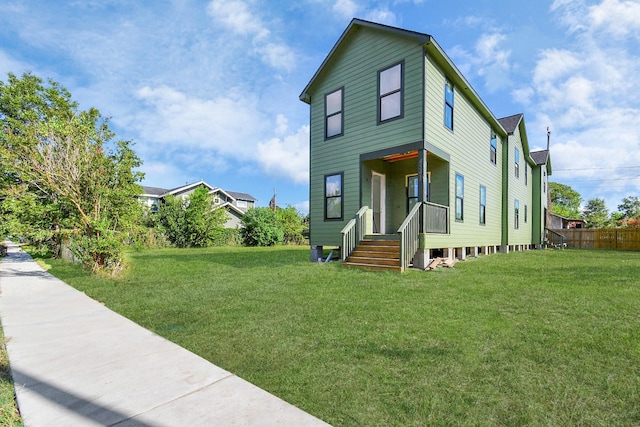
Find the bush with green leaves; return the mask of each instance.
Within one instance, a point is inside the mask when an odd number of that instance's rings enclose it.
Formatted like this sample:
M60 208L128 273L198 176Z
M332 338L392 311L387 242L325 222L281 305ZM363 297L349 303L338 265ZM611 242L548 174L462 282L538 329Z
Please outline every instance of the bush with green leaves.
M156 225L170 243L178 247L202 247L213 246L220 240L219 235L224 232L223 226L227 219L227 211L222 208L216 208L212 197L205 186L199 186L186 198L167 196L157 212L151 216Z
M271 246L281 244L284 240L284 227L278 220L277 214L269 208L264 207L262 208L251 208L243 215L241 233L244 244L248 246Z
M305 239L303 235L304 225L304 219L294 206L288 206L285 208L276 208L276 214L278 221L283 227L284 236L283 240L285 244L300 244L304 243Z

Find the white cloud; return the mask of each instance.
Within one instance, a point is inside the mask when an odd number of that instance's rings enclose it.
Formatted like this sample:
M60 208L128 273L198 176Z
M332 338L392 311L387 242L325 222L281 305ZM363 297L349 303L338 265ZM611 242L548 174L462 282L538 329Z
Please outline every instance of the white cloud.
M365 19L375 22L377 22L392 26L397 25L397 21L396 16L393 12L386 8L378 8L368 11L365 16Z
M224 25L235 33L238 34L252 35L261 38L268 37L270 33L268 29L264 26L259 17L251 13L247 4L244 1L212 0L207 7L207 12L217 21Z
M532 75L531 87L518 92L536 113L528 125L528 130L551 126L553 135L551 149L554 170L553 179L565 183L586 194L585 198L604 197L612 210L616 208L615 202L631 192L639 192L638 178L632 179L630 166L640 165L640 130L636 124L640 113L640 60L637 43L633 43L640 25L635 17L640 4L615 0L604 0L596 5L587 7L584 1L555 0L552 8L566 28L573 44L570 48L542 50ZM611 38L605 35L615 36L617 43L611 43ZM614 28L619 22L620 28Z
M494 92L509 85L511 68L510 60L511 50L501 48L501 44L506 40L506 36L500 32L494 31L480 36L475 45L472 53L458 45L450 49L450 53L457 64L463 75L469 76L475 74L483 78L485 88L490 92Z
M235 34L248 36L252 37L253 53L259 56L264 63L276 69L291 71L295 68L295 59L296 55L290 47L284 43L280 42L273 36L271 31L260 16L250 10L250 6L246 2L239 0L212 0L207 7L207 13L218 23L229 29Z
M583 62L578 58L578 54L568 50L554 49L549 49L542 52L533 73L533 80L534 84L541 85L569 75L580 68Z
M360 7L355 1L351 0L336 0L333 5L333 10L340 15L347 18L351 18L355 16L359 12Z
M296 57L293 51L288 46L281 44L268 43L257 47L257 50L262 52L262 57L263 61L272 67L277 69L281 69L289 71L293 70L295 67L295 63Z
M192 97L165 85L153 88L146 86L137 91L137 97L148 107L134 116L130 124L136 128L144 140L156 144L162 144L168 149L184 148L188 147L214 150L223 155L241 159L251 155L254 151L257 142L265 130L265 119L257 109L254 100L243 95L230 94L209 100Z
M588 16L594 29L602 29L607 33L617 38L629 35L637 38L640 34L640 2L636 1L604 0L601 4L590 6Z
M297 133L280 138L275 138L259 143L257 147L257 160L267 174L274 176L279 176L291 179L297 183L308 183L309 177L309 125L304 125L298 129Z

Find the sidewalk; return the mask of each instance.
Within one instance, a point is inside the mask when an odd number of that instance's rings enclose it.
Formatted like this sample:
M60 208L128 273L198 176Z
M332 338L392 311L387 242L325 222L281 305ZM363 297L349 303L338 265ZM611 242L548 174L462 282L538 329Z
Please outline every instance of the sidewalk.
M81 426L133 426L137 427L204 426L325 426L329 425L314 417L115 313L47 273L14 244L9 244L9 256L0 260L0 313L20 411L26 427Z

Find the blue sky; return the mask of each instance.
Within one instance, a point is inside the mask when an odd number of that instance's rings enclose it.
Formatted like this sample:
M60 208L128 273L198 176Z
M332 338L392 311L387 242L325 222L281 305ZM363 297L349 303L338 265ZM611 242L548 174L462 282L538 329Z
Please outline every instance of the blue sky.
M83 110L94 106L111 119L111 126L119 138L135 141L134 149L144 161L145 185L170 188L202 179L226 190L251 193L265 207L277 188L278 204L291 205L306 213L308 208L308 107L297 98L353 16L432 35L449 55L498 118L523 112L532 149L546 147L546 127L551 129L552 181L569 184L585 199L602 197L613 211L624 197L640 193L640 0L545 0L518 2L510 0L402 0L376 1L354 0L175 0L171 1L151 0L3 0L0 4L0 78L29 71L43 78L52 78L68 88Z

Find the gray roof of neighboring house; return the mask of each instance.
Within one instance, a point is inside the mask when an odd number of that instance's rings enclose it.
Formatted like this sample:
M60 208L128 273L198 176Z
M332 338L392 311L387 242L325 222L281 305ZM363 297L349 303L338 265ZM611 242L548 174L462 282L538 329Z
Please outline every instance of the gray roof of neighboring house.
M165 194L169 190L162 188L156 187L142 186L143 190L143 194L158 196L161 196Z
M143 194L156 196L159 197L175 192L184 188L188 188L200 184L210 187L212 186L202 181L196 183L183 185L172 189L159 188L159 187L142 186L143 190ZM257 201L254 197L247 193L227 191L220 188L217 188L213 190L220 190L224 192L232 197L237 200L241 200L250 201L256 202Z
M538 165L542 165L547 163L549 155L549 151L547 150L538 150L540 151L536 151L530 152L530 155L534 162Z
M518 126L523 116L522 112L514 115L498 119L498 121L507 132L509 134L513 134Z
M254 197L247 193L236 192L230 191L226 192L237 200L255 201L258 201Z

